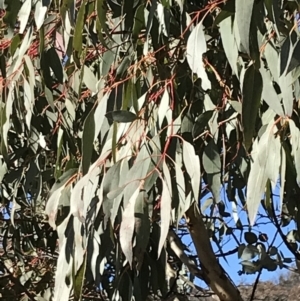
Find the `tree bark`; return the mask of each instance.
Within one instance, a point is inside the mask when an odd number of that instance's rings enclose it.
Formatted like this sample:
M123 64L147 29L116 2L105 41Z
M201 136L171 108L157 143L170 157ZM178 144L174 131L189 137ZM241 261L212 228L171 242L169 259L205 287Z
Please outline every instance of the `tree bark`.
M234 284L228 275L222 267L215 256L211 245L209 236L204 224L202 216L198 207L195 202L186 212L186 218L190 234L196 249L200 264L204 280L207 284L214 291L221 301L243 301L243 300L238 289Z

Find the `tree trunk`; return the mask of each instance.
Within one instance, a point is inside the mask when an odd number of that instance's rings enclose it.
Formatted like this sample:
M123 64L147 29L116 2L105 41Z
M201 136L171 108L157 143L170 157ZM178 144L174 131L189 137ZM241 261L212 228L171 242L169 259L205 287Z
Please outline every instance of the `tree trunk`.
M201 268L203 275L204 280L218 296L220 299L220 301L243 301L239 291L230 278L219 263L213 251L208 234L203 221L202 215L195 202L186 212L186 218L191 237L195 246L200 263Z

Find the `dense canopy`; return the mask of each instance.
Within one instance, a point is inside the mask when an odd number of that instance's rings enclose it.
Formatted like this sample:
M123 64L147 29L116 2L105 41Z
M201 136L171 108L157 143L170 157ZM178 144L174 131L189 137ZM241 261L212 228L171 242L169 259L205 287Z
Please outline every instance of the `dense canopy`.
M273 271L299 261L300 131L299 105L300 93L300 33L298 24L300 5L297 0L195 0L0 0L0 154L0 193L1 197L0 230L0 292L3 298L21 300L91 300L102 297L111 300L142 300L187 295L196 289L203 295L214 293L222 300L242 300L240 292L219 262L219 258L227 259L223 241L229 239L234 242L236 257L241 263L241 274L261 274L262 270ZM262 216L275 226L277 233L290 253L282 253L274 244L275 240L266 233L256 229ZM204 280L210 289L200 288L199 279ZM241 219L245 211L248 217Z

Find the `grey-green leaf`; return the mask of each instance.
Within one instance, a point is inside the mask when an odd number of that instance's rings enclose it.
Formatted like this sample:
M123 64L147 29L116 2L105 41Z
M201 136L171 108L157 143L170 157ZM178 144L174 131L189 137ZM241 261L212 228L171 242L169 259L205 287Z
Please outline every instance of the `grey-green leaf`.
M92 109L89 113L85 120L83 129L82 142L82 172L84 176L88 171L91 163L92 154L94 149L94 143L93 145L94 140L95 126L94 114L94 110Z
M116 122L121 123L128 123L133 121L137 119L138 117L133 113L129 111L123 110L120 110L116 111L108 112L105 116L109 119Z
M246 69L243 81L242 90L243 101L242 106L242 121L244 129L244 142L247 150L251 146L255 128L256 120L261 100L262 88L262 77L259 71L255 69L254 63Z

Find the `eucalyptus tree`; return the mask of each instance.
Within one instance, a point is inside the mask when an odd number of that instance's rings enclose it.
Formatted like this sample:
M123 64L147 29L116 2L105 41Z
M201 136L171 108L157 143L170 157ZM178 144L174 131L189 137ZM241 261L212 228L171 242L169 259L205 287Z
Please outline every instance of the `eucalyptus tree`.
M88 300L101 296L110 300L142 300L187 295L200 288L198 279L202 279L221 300L242 300L239 291L219 262L218 257L226 258L222 243L224 237L234 239L237 247L235 251L242 264L241 274L260 273L264 269L271 271L284 267L292 260L300 260L298 249L299 232L300 132L299 105L300 91L299 78L300 70L298 17L299 1L245 0L186 1L178 0L60 0L0 0L1 32L0 48L1 92L0 96L1 152L0 169L2 210L1 227L1 293L3 297L36 300ZM282 240L296 258L289 258L268 241L267 233L255 234L256 217L261 203L269 222L275 225ZM248 222L240 220L240 214L247 210ZM186 235L190 240L195 253L186 247ZM283 228L292 222L296 225L289 233ZM236 231L244 235L244 239L237 238ZM219 256L211 245L217 245Z

